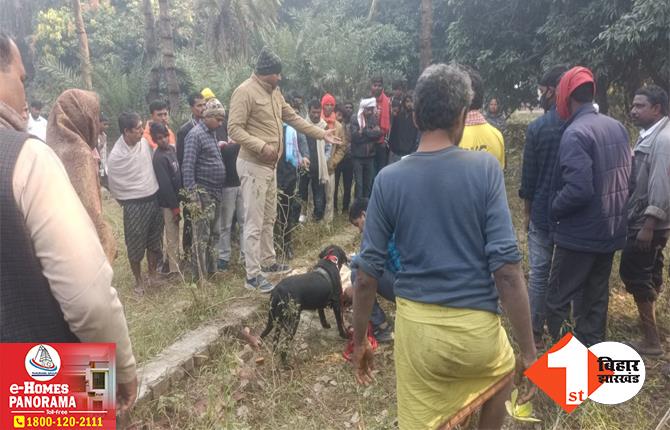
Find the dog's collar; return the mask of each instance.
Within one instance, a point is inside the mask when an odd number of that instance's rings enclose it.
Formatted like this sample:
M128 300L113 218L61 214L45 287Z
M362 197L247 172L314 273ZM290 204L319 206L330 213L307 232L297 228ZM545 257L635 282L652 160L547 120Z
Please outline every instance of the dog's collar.
M339 259L334 255L330 254L326 256L323 259L332 263L336 265L338 265Z

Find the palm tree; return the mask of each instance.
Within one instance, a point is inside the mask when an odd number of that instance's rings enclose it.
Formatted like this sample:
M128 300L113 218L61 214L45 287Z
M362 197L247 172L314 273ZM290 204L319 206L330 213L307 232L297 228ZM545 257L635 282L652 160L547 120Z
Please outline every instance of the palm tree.
M158 0L161 32L161 40L162 64L165 74L168 91L168 99L171 109L176 110L180 109L180 90L176 72L175 59L175 53L171 22L169 15L169 5L168 0Z
M432 62L432 40L433 12L432 0L421 0L421 5L420 9L421 15L420 40L420 62L421 70L425 69Z
M267 35L269 30L273 29L276 23L280 0L203 0L202 5L211 17L208 23L206 39L209 50L218 62L222 63L228 60L248 56L251 48L251 35L258 35L262 38Z
M158 39L156 35L155 19L151 0L143 0L142 6L143 6L144 21L145 25L144 31L145 35L144 54L142 62L144 67L150 67L149 89L146 98L147 104L159 98L160 94L160 82L161 76L160 66L158 60Z
M92 70L89 52L88 39L81 11L81 5L79 0L71 0L72 8L75 19L76 31L78 35L79 43L79 54L81 66L81 74L85 89L92 90Z

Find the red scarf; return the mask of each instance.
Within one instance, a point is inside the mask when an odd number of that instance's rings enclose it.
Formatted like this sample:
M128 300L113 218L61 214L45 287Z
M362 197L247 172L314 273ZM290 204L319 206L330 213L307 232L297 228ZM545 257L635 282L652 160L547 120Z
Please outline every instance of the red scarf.
M588 83L593 83L595 93L595 83L593 73L587 68L580 66L576 66L566 72L562 77L557 87L556 104L557 111L561 119L565 120L569 119L571 115L570 110L570 102L569 98L573 91L581 85Z
M376 99L377 103L377 108L379 112L379 126L383 134L384 135L380 138L380 142L384 143L385 136L389 133L391 125L390 118L391 113L390 106L390 99L386 96L384 92L382 91L379 97Z
M325 116L324 109L325 104L331 104L334 106L336 103L336 99L331 94L327 93L322 97L321 104L322 111L321 113L321 117L327 124L327 129L331 129L335 127L336 117L334 110L329 116Z

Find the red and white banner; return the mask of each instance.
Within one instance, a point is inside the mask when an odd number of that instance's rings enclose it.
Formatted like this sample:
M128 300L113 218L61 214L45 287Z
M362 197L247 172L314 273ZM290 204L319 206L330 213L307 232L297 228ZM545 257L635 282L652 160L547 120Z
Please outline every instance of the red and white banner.
M115 345L104 343L69 343L65 344L3 343L0 347L0 429L96 429L111 430L116 428L115 405L116 400Z

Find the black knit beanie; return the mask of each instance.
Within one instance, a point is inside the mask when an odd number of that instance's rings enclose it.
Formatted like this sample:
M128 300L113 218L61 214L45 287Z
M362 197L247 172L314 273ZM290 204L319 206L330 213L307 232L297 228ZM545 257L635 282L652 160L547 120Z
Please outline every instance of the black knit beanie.
M281 60L279 57L266 46L261 51L259 55L255 69L255 73L258 75L263 75L280 74L282 69Z

